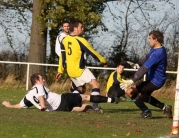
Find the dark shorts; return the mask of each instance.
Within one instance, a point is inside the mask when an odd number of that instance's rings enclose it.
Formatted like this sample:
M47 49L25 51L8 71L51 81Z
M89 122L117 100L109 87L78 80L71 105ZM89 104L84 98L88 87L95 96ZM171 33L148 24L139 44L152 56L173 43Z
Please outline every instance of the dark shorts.
M142 82L136 86L136 90L137 89L139 93L150 95L151 95L153 91L160 89L162 87L159 87L155 85L149 81L144 81Z
M58 111L70 111L68 112L73 111L71 110L75 107L81 107L82 103L82 99L80 95L81 94L73 93L64 93L66 94L62 94L61 97L61 101L60 106L55 110Z
M121 89L119 85L112 85L109 89L107 95L109 97L114 97L115 96L115 92L117 92L118 96L118 99L121 95L122 97L125 93L125 91Z

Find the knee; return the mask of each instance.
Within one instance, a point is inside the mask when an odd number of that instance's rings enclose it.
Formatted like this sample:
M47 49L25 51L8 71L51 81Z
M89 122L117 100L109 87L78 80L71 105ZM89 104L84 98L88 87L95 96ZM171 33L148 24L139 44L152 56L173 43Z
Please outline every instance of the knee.
M130 97L131 97L138 92L137 91L135 88L132 87L130 88L126 91L126 94Z
M100 86L99 82L95 81L92 85L93 88L99 88Z
M149 96L146 94L140 94L140 98L141 98L143 102L148 102L148 100Z

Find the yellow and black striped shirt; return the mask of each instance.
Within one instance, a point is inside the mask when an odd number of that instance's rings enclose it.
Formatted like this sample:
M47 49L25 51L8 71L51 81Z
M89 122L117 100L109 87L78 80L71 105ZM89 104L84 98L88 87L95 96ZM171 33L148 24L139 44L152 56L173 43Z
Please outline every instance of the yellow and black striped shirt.
M117 71L113 71L110 75L108 79L106 91L108 94L108 92L110 88L113 84L118 85L120 85L121 82L123 82L121 75L122 74L117 73Z
M75 36L67 35L62 41L61 49L66 51L64 52L62 52L62 56L61 57L59 60L59 65L58 72L62 74L64 72L64 68L68 69L67 70L68 75L73 78L77 78L77 77L81 76L81 75L86 67L84 56L85 52L86 53L90 55L96 60L100 62L105 64L106 63L106 59L102 56L96 51L94 49L85 38L77 36Z

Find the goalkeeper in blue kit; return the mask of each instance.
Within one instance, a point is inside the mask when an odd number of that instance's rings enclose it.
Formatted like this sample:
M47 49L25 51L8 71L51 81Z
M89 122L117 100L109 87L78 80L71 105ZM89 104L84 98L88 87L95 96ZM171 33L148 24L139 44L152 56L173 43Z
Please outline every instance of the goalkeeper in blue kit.
M138 68L138 71L136 72L131 80L128 80L128 83L122 83L121 82L120 87L125 90L127 95L131 98L136 105L136 106L142 110L142 112L140 115L141 118L147 118L152 116L151 110L143 103L146 102L150 104L163 110L164 110L164 114L168 117L166 118L172 118L172 106L164 104L152 96L151 95L154 91L160 89L164 84L166 80L167 57L167 54L164 46L163 45L163 40L164 38L163 33L157 30L154 30L149 33L149 44L151 47L151 49L147 55L136 64L131 64L133 63L129 62L134 68ZM146 74L147 72L147 80L140 83L135 87L131 87L134 83L142 78L144 74Z

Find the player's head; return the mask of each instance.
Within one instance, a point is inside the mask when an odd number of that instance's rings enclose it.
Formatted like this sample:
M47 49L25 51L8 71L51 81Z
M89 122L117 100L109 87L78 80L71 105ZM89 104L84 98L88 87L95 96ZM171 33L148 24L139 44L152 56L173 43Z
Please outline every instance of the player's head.
M70 21L70 31L73 35L77 35L77 36L82 34L84 29L83 26L83 22L82 21L77 19L72 19L74 20Z
M164 39L163 32L161 32L158 30L154 30L150 32L149 35L149 43L151 47L154 47L159 44L160 45L162 45L164 43Z
M63 28L64 33L68 34L69 32L69 24L71 24L67 21L63 21L62 26L62 30Z
M124 64L123 63L119 63L116 68L116 71L121 74L124 70Z
M37 85L35 84L40 84L44 85L44 80L41 74L40 73L36 73L32 75L30 79L31 81L32 86Z

